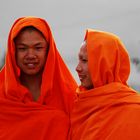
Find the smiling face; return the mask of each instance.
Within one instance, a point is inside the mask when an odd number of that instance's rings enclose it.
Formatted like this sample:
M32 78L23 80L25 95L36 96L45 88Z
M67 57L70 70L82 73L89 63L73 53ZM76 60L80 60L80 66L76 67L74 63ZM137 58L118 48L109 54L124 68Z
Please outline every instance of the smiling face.
M76 68L76 70L78 74L79 78L81 82L81 86L82 86L88 89L92 89L93 88L93 84L91 78L88 67L88 57L86 43L84 42L81 47L79 54L79 62Z
M34 29L26 29L20 32L17 36L14 41L15 41L16 55L16 61L19 68L21 69L21 73L23 73L27 75L35 75L39 73L42 73L44 67L46 62L47 56L47 52L49 47L47 42L41 32L40 33L37 29L33 28Z

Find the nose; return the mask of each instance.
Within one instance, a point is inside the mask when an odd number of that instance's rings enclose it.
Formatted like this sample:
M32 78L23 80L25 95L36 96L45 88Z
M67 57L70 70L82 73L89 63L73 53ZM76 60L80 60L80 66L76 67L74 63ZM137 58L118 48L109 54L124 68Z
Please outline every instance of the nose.
M77 65L75 70L79 73L80 72L82 71L82 68L79 62L78 65Z
M35 52L31 47L29 50L28 48L27 56L25 56L29 59L33 59L37 57L36 56Z

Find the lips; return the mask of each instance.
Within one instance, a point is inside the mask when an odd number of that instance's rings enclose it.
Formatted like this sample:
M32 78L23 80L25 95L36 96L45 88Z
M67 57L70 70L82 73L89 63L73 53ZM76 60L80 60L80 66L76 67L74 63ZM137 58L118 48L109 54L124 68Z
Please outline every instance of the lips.
M83 75L79 74L79 77L80 81L84 81L83 80L85 77L85 75Z
M33 69L36 67L37 63L33 62L28 62L30 63L26 63L24 64L28 67L26 68Z

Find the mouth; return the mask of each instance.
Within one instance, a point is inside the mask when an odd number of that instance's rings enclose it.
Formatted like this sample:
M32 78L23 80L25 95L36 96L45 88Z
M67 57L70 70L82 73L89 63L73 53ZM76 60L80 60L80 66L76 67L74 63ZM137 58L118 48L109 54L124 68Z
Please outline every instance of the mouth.
M84 81L85 75L80 75L79 73L79 78L82 83L83 79Z
M28 67L26 68L33 69L36 67L37 63L26 63L24 64Z

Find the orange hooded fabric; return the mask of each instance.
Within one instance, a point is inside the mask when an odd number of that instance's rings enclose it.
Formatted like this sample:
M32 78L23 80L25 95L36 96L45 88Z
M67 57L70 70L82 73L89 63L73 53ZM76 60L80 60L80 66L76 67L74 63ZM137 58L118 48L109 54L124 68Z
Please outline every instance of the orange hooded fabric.
M0 73L0 140L56 140L54 139L61 140L68 140L68 134L70 125L69 116L70 118L69 112L71 111L73 103L74 93L76 87L76 83L70 73L58 52L49 26L44 19L39 18L35 17L23 17L16 20L11 29L8 40L8 46L5 65ZM16 64L15 56L15 52L14 39L23 27L27 26L33 26L43 33L46 39L49 43L49 50L48 55L42 77L41 94L37 102L34 102L30 92L27 88L21 85L19 81L20 71Z
M87 44L88 61L88 65L94 87L93 89L89 90L83 90L79 87L77 90L77 97L71 117L72 124L71 131L71 140L139 140L140 138L140 96L132 89L127 85L127 81L129 74L130 70L130 66L129 57L127 52L124 47L124 46L118 37L110 33L89 29L86 33L85 39Z

